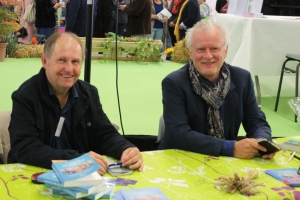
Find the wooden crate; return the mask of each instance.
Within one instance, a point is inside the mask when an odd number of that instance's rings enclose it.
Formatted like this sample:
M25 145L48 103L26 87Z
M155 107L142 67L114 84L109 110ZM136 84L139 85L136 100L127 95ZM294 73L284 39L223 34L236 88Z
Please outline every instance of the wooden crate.
M161 59L161 52L163 45L160 40L138 39L127 38L123 38L117 41L118 53L118 60L127 61L136 61L155 62L159 62ZM109 60L116 60L116 46L115 39L111 38L93 38L92 41L92 56L91 54L92 59ZM82 43L84 47L86 42L85 37L80 37Z

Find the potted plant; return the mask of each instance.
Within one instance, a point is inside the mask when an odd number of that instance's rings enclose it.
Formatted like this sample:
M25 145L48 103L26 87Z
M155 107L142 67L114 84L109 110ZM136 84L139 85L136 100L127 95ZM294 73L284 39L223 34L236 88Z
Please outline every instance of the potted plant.
M13 33L13 31L19 30L18 29L18 24L19 18L17 14L13 11L10 10L9 7L18 5L17 4L17 1L9 0L7 0L5 5L0 5L0 61L4 61L4 59L6 51L6 47L8 43L7 38L7 36Z

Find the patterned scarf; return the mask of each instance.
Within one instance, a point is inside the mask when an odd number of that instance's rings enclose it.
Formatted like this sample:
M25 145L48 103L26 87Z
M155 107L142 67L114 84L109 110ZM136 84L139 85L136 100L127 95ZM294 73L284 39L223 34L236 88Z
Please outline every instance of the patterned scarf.
M195 68L192 61L190 59L189 66L189 74L192 86L194 92L207 102L208 106L207 119L207 133L212 136L219 138L224 138L224 132L222 119L221 114L219 109L222 105L230 87L230 72L228 67L225 61L222 67L221 67L219 80L214 86L210 83L203 77L199 73Z
M180 5L183 0L174 0L174 4L171 11L172 14L175 15L178 13Z

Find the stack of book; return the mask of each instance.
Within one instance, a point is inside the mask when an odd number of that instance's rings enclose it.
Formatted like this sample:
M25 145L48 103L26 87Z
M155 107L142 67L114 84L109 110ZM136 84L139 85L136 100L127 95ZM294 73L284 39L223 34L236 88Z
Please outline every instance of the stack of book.
M97 171L101 168L87 153L74 159L68 161L56 162L52 162L52 170L49 171L38 176L38 182L45 183L45 187L49 188L50 193L55 194L61 195L65 195L74 198L81 198L85 197L88 199L98 199L105 195L109 194L113 191L115 184L112 179L103 177L99 175Z

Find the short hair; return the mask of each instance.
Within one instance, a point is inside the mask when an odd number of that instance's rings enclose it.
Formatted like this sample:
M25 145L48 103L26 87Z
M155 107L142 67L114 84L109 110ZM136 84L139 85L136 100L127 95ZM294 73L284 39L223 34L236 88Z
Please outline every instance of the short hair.
M224 46L227 47L230 41L227 29L226 28L224 25L218 22L215 22L211 20L202 20L198 22L197 22L193 27L187 30L185 38L186 40L186 44L188 49L190 50L191 46L191 42L192 36L193 35L195 31L199 30L204 31L210 30L214 28L217 28L222 34L224 38L224 42L225 42ZM199 37L201 37L200 35Z
M57 33L53 33L46 41L44 45L44 53L47 58L48 58L52 55L54 46L58 39L64 36L68 36L74 39L80 45L82 52L82 60L84 60L84 51L82 43L80 39L76 34L70 32L66 32L60 33L62 32L55 32Z

